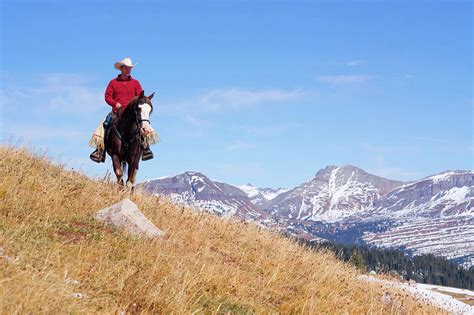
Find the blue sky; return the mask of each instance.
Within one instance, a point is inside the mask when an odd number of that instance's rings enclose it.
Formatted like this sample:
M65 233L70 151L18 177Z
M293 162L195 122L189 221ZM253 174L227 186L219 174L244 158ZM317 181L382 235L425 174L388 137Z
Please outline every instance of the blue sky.
M469 1L314 2L282 1L165 2L85 1L2 1L1 6L1 139L3 143L27 144L46 151L48 155L92 176L102 176L111 169L109 157L105 165L92 163L88 157L92 150L87 145L91 133L110 108L102 99L106 84L118 73L113 67L114 62L130 56L138 64L132 73L148 94L156 92L152 124L163 140L153 148L156 158L140 164L138 181L194 170L200 171L216 180L236 184L250 183L265 187L293 187L313 177L317 170L328 165L352 164L372 173L392 179L413 180L449 169L473 169L473 39L472 28L473 6Z

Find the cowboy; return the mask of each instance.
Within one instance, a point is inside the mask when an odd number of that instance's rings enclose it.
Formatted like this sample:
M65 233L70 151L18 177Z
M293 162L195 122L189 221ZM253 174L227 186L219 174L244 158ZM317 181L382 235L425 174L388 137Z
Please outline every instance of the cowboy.
M107 116L103 124L104 131L103 134L106 135L107 131L116 112L120 109L124 110L133 97L137 96L142 92L142 88L138 80L131 77L131 71L134 66L130 58L124 58L124 59L115 63L114 67L121 72L118 76L110 81L105 92L105 102L112 107L112 111ZM100 163L105 161L105 149L103 145L97 145L95 151L90 156L91 160L95 162ZM148 141L143 141L142 145L143 147L143 151L142 160L146 161L153 158L153 154L149 147Z

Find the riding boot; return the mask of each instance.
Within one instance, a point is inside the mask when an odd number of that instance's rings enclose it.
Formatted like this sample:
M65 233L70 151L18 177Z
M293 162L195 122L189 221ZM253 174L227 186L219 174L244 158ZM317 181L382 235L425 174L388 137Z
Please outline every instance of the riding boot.
M148 146L143 148L142 160L145 161L155 158L154 157L153 153Z
M96 149L95 151L91 153L90 158L93 161L98 163L105 162L105 154L104 150L100 149Z

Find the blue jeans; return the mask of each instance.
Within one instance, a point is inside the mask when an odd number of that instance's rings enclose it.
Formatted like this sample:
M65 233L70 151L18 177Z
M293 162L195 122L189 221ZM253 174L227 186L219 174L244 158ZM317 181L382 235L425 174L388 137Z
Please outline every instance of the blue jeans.
M106 131L110 125L114 114L112 113L114 112L109 112L105 119L104 123L103 121L103 126Z

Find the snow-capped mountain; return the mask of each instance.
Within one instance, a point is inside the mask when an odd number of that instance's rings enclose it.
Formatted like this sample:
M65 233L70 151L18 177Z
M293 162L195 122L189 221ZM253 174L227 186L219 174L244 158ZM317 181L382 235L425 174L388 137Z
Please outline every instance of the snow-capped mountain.
M364 210L370 207L385 194L404 183L399 181L395 181L372 175L359 168L349 165L340 167L334 166L329 166L317 172L314 178L293 189L279 195L266 204L265 210L273 216L294 220L302 220L334 222L343 218Z
M252 203L246 194L238 188L234 186L212 180L206 176L198 172L189 171L178 175L151 180L140 184L143 190L156 194L167 195L175 202L185 204L198 209L203 209L209 212L224 216L233 216L244 219L251 220L263 220L268 216Z
M355 221L364 222L386 221L390 220L394 221L393 227L385 231L376 233L366 232L362 238L367 243L385 247L403 247L417 254L431 253L440 256L444 256L450 259L455 259L467 265L472 265L474 261L474 172L468 171L447 171L397 188L382 198L376 205L365 212L352 218Z
M249 184L238 187L212 180L198 172L188 172L174 176L156 179L140 184L145 190L155 193L167 195L173 200L220 215L237 217L258 222L296 236L311 239L321 238L346 243L364 243L384 247L395 247L402 248L413 254L430 253L452 259L467 267L474 265L474 171L448 171L416 181L408 183L387 179L370 174L354 166L329 166L318 171L312 179L292 189L257 188Z
M399 217L414 216L433 217L474 216L474 173L467 171L447 171L415 182L404 185L392 191L377 203L375 208L371 211L370 216L388 214Z
M264 208L267 203L275 198L282 193L288 191L288 189L282 188L275 189L269 188L259 188L249 184L244 185L236 186L244 192L245 192L252 202L252 203L261 208Z

